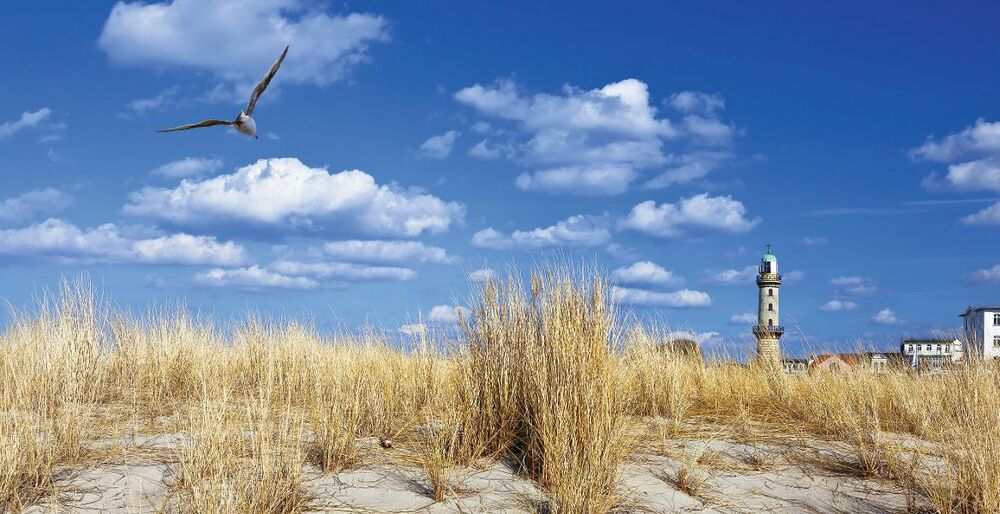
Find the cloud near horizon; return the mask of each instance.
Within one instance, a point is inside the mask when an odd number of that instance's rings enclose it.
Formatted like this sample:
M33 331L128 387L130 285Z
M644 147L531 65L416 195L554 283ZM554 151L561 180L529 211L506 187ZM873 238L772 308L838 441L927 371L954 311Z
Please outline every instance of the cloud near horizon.
M44 257L73 262L112 262L158 264L203 265L230 266L239 265L247 259L246 252L242 246L231 241L219 242L215 237L190 235L183 233L151 237L134 237L118 226L111 223L88 229L81 229L77 226L59 219L52 218L40 223L17 229L0 230L0 254L27 257Z

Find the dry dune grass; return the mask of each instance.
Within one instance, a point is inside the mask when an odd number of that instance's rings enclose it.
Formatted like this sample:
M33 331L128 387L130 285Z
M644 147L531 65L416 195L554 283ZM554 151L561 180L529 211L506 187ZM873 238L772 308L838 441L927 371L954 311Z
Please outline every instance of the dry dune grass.
M486 459L505 459L548 492L550 512L597 513L615 509L619 467L637 445L639 419L666 418L664 437L672 437L693 420L708 420L729 427L732 437L752 444L806 433L840 441L854 449L853 462L843 464L846 472L898 481L945 513L983 513L1000 511L1000 371L979 364L949 375L921 376L903 372L785 376L767 368L726 365L703 366L699 358L663 350L661 331L628 325L607 296L607 282L589 270L539 269L525 285L515 277L485 283L442 353L400 351L375 332L325 339L308 326L255 319L223 330L178 310L132 317L100 304L83 284L43 300L37 312L21 315L0 336L0 511L17 511L52 493L55 471L88 460L94 441L131 419L152 427L168 423L183 440L172 459L177 472L170 502L186 512L297 512L308 510L312 500L303 484L306 465L330 474L365 462L354 439L368 437L413 443L436 500L455 493L450 468ZM925 442L926 449L901 446L899 432ZM940 467L918 465L925 452L940 457ZM699 486L685 475L682 483Z

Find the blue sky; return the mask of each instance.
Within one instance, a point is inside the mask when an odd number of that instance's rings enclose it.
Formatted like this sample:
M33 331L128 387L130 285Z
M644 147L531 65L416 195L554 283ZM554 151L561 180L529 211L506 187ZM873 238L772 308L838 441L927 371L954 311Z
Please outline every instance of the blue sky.
M750 346L745 315L756 308L752 271L767 243L773 244L786 280L781 296L787 350L849 348L861 339L889 348L903 335L930 335L958 329L958 315L968 304L996 303L1000 274L1000 110L997 98L1000 6L956 1L945 9L921 2L747 5L743 2L592 2L569 8L546 2L464 2L175 1L166 3L38 2L8 6L0 30L9 54L0 103L0 295L14 306L26 305L41 290L84 272L115 303L135 309L180 303L224 321L251 311L313 319L320 327L353 329L368 322L392 331L417 320L446 325L466 299L470 277L558 258L592 261L617 279L621 299L633 313L738 352ZM247 93L286 43L293 48L256 112L260 141L220 127L158 135L157 129L214 117L233 118L246 102Z

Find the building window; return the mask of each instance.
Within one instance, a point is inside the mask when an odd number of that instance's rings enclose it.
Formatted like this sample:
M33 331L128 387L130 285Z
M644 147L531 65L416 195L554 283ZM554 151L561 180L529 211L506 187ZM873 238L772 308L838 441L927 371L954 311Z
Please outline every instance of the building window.
M1000 348L1000 335L996 336L994 336L994 338L993 342L994 348Z
M994 313L993 318L993 325L996 326L1000 326L1000 313Z
M768 291L768 296L771 297L773 296L773 289L769 288Z
M773 311L774 310L773 308L773 304L771 303L768 304L768 309L769 311Z
M768 325L769 327L773 327L773 321L772 319L768 319Z

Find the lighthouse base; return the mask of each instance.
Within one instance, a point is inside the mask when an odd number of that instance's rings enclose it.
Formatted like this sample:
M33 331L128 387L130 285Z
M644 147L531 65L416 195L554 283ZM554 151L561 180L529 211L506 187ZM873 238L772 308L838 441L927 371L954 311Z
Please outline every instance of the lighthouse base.
M781 354L778 338L757 337L757 355L755 361L756 364L772 366L779 366L781 362Z

